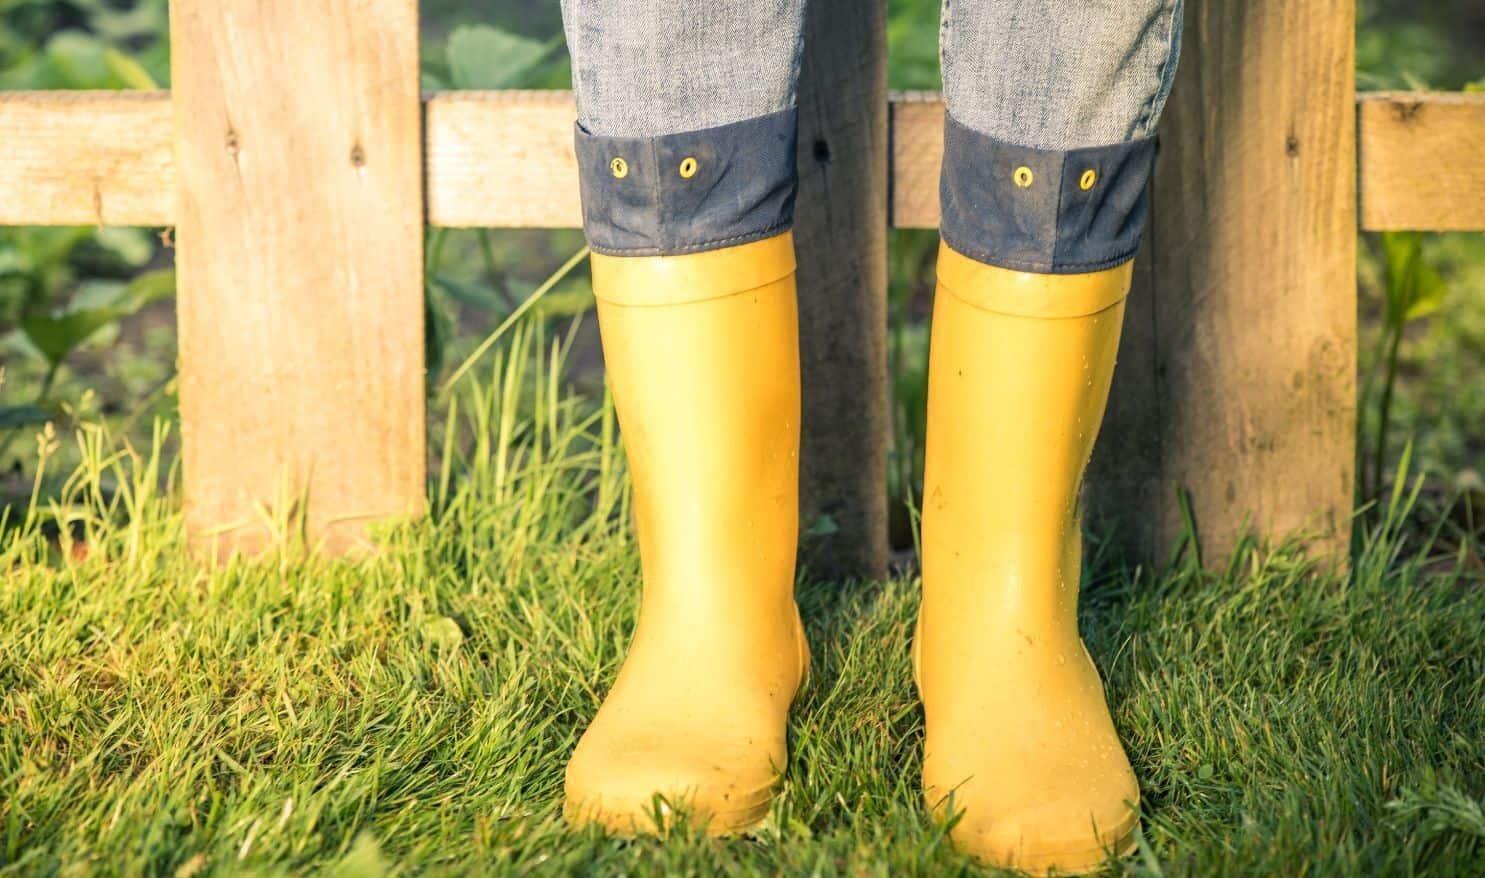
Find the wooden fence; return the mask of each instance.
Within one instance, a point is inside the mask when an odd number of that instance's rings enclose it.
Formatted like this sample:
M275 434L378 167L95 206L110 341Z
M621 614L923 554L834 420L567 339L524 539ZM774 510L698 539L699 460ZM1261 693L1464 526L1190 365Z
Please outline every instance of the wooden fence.
M173 225L178 248L181 394L188 524L195 539L251 551L268 537L261 511L307 496L309 527L334 550L358 544L367 521L421 512L425 489L422 276L423 227L575 227L581 221L566 92L420 93L414 0L258 1L176 0L172 4L173 92L0 92L0 224ZM1485 230L1485 95L1354 92L1354 0L1198 0L1189 4L1184 58L1163 127L1150 231L1138 270L1110 413L1091 474L1092 508L1101 521L1116 521L1136 555L1154 555L1184 526L1177 493L1185 491L1209 557L1219 557L1245 527L1273 535L1307 529L1323 545L1344 545L1353 504L1357 229ZM799 244L806 398L805 515L830 514L840 528L816 562L827 572L879 575L886 565L886 229L936 226L943 107L936 94L887 95L884 2L812 0L801 92Z

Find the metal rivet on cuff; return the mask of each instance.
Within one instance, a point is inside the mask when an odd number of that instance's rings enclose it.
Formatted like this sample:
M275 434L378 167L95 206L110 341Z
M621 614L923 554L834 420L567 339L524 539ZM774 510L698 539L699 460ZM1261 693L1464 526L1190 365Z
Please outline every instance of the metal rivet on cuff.
M693 177L697 172L698 168L698 163L696 159L688 156L682 160L679 166L679 173L682 178L689 179Z
M1013 178L1016 186L1023 189L1031 186L1034 180L1034 175L1030 168L1026 166L1020 166L1014 171Z
M621 157L614 157L611 161L609 166L613 176L618 179L622 179L626 177L628 173L628 163Z
M1085 191L1092 189L1097 181L1097 174L1095 170L1091 169L1086 169L1082 175L1080 181L1080 188Z

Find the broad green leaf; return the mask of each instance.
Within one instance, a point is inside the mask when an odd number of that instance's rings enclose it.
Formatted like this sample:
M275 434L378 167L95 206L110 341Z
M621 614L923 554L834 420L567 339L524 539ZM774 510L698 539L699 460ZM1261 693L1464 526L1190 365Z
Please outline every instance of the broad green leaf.
M53 309L53 313L110 308L115 307L126 286L122 281L109 279L87 278L79 282L65 306Z
M56 34L48 41L45 52L48 64L55 79L62 86L74 89L93 89L110 87L113 83L105 57L105 45L94 36L77 30L65 30Z
M132 57L114 48L108 48L103 55L107 69L128 89L153 90L160 88L158 84L139 62Z
M1382 240L1385 259L1386 297L1386 320L1389 326L1397 326L1403 324L1410 301L1414 279L1414 270L1420 250L1420 236L1413 232L1385 233Z
M829 536L838 533L840 529L838 524L830 514L820 514L804 531L802 536L808 538Z
M82 290L72 308L62 312L29 316L22 320L21 327L29 341L54 365L101 330L135 313L149 304L172 295L175 287L175 272L169 269L144 274L122 287L98 281ZM76 307L77 300L87 302L90 306Z
M448 38L447 51L451 82L456 89L499 89L518 85L520 77L532 71L549 53L552 46L486 25L457 27Z
M123 316L132 315L152 303L173 297L176 291L176 273L174 269L161 269L143 273L134 278L123 290L114 306Z
M1409 323L1436 312L1441 306L1446 292L1446 285L1443 279L1434 268L1419 258L1414 269L1415 276L1413 296L1403 315L1404 322Z
M28 338L50 363L55 365L100 329L119 319L119 314L111 307L91 309L80 309L53 315L33 315L22 320L22 328Z
M1446 289L1443 279L1432 266L1428 265L1423 255L1421 234L1414 232L1398 232L1383 234L1383 246L1386 270L1386 321L1392 327L1402 326L1436 311L1442 303Z
M27 273L33 269L35 265L34 257L25 247L15 246L12 240L0 240L0 279L9 275L19 275ZM13 231L6 237L14 237Z
M20 50L13 50L10 58L0 64L0 90L14 90L54 88L57 84L49 77L49 68L43 55L33 47L28 46Z
M155 243L153 237L146 230L130 227L105 227L95 230L95 243L115 256L126 265L137 268L146 265L155 255Z

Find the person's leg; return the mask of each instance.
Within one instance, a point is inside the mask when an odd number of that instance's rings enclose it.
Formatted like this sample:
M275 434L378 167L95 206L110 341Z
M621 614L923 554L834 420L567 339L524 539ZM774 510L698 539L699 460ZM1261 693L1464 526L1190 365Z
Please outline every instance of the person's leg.
M924 595L914 653L926 719L924 785L929 804L940 814L961 813L952 838L985 862L1035 871L1083 871L1130 849L1138 816L1138 787L1105 703L1102 683L1079 638L1076 615L1081 553L1078 509L1082 475L1105 409L1134 255L1144 223L1154 128L1171 81L1179 44L1180 0L946 0L942 47L947 111L938 286L932 332L923 534Z
M630 650L609 695L576 748L566 773L567 818L622 833L663 830L680 808L718 834L744 830L764 819L786 758L785 716L807 668L808 654L793 597L800 413L799 360L791 226L795 181L795 87L804 0L717 4L698 0L565 0L563 8L578 100L577 156L605 359L632 477L644 582L640 618Z

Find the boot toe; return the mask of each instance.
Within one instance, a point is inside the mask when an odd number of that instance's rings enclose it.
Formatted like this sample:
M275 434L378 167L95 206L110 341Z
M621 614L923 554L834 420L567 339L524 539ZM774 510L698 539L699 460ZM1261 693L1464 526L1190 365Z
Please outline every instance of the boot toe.
M949 786L930 786L926 792L930 808L941 818L947 818L951 809L958 818L950 834L957 847L987 865L1039 874L1080 874L1098 870L1108 859L1131 853L1138 819L1138 790L1131 775L1126 778L1110 778L1107 785L1091 784L1080 793L1044 793L1039 795L1024 787L1014 789L988 782L967 781L955 787L951 799L942 793Z
M745 742L707 741L696 736L677 735L675 739L659 740L630 736L603 742L583 740L569 763L566 776L564 815L574 825L597 824L612 834L627 835L664 833L682 818L712 835L727 835L745 831L765 819L780 775L772 753L749 752Z
M970 811L952 828L951 837L959 848L985 864L1037 874L1082 874L1095 871L1109 860L1132 852L1134 844L1133 832L1138 821L1138 811L1125 807L1109 811L1103 821L1072 803L1052 803L1028 814L986 815Z

